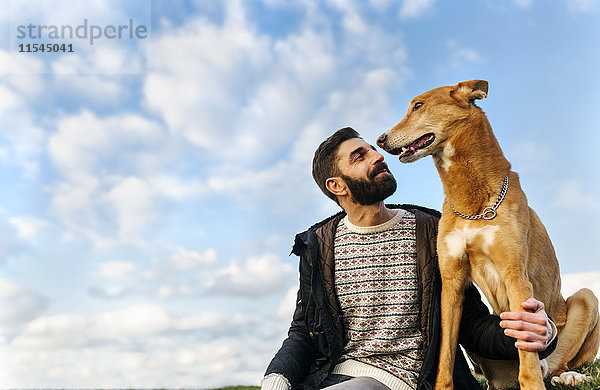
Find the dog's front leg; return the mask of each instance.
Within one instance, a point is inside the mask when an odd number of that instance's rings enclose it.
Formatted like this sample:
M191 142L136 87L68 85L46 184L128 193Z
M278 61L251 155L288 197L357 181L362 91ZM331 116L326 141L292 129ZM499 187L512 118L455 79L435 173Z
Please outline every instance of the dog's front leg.
M469 274L469 267L468 256L466 253L460 258L452 257L442 248L446 247L438 245L440 270L442 281L441 306L441 340L439 360L435 389L453 389L453 372L454 364L458 343L458 337L461 318L464 295L464 290Z
M519 350L519 382L521 390L541 390L545 389L539 359L538 353ZM523 311L521 305L524 301L533 296L533 289L531 284L523 274L521 270L517 270L514 266L515 271L503 273L504 278L511 311Z

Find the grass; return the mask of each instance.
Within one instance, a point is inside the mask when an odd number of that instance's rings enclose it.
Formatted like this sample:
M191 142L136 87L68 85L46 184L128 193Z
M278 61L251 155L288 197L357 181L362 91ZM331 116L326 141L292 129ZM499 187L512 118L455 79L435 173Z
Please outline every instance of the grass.
M585 365L578 368L575 371L585 374L591 377L591 381L576 387L572 386L555 386L550 383L550 379L546 380L545 383L546 388L552 390L600 390L600 359L597 359L595 362L589 365ZM212 389L215 390L259 390L260 386L231 386L218 389ZM488 388L484 380L480 380L483 389Z

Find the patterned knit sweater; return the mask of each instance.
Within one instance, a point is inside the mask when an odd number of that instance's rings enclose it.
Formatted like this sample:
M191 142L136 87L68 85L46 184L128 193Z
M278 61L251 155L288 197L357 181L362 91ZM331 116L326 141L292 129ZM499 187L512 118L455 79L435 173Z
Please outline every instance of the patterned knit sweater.
M414 389L424 357L423 342L419 318L419 307L418 280L416 260L416 224L414 215L399 209L398 214L384 224L370 227L359 227L350 223L346 216L338 226L335 239L335 285L342 311L347 341L341 361L335 368L333 373L355 376L371 376L394 390Z

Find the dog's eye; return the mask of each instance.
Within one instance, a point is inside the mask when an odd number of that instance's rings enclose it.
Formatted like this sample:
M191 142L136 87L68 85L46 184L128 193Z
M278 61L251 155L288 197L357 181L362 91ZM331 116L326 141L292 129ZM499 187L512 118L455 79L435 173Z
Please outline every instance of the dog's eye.
M422 102L418 102L416 103L415 103L413 107L413 111L415 111L424 105L423 104Z

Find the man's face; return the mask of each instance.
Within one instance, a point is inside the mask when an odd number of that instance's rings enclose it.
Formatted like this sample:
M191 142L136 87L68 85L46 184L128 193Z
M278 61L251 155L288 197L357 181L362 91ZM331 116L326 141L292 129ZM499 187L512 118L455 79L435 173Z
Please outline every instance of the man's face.
M389 170L382 155L376 151L374 147L358 137L343 142L338 149L337 156L337 161L338 167L341 173L340 176L346 184L353 200L362 205L370 205L382 201L395 192L397 185L395 179Z

